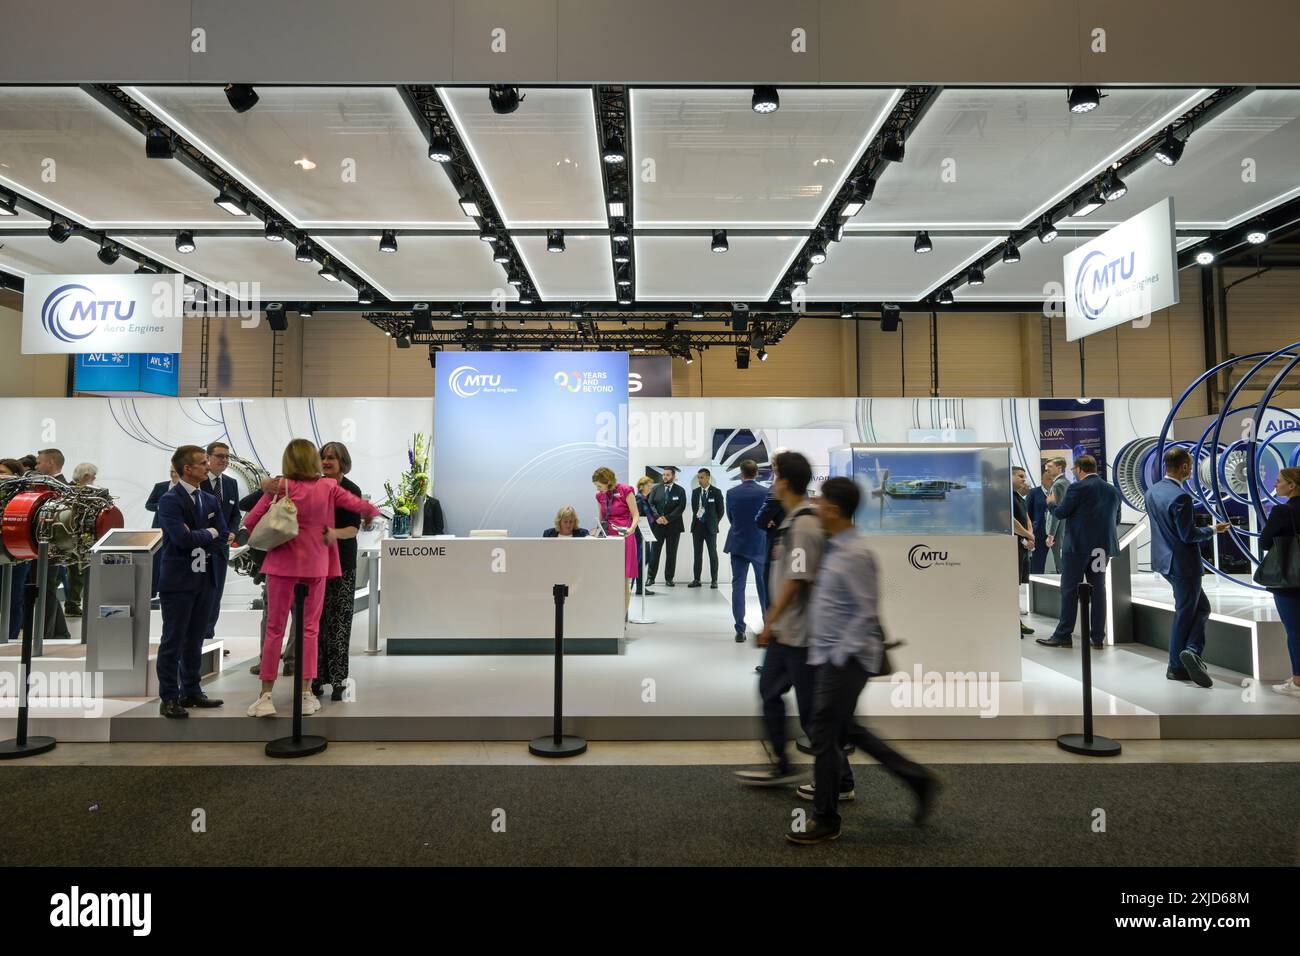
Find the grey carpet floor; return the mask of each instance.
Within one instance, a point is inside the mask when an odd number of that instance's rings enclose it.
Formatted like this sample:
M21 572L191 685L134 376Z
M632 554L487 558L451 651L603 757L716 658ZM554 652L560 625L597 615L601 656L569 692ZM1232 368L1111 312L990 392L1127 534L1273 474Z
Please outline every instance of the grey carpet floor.
M735 784L730 767L399 766L395 767L46 767L10 766L0 769L0 865L853 865L1143 865L1295 865L1300 858L1300 764L949 765L939 768L946 785L931 825L919 830L910 824L911 797L877 765L855 765L859 800L844 807L844 837L829 845L795 848L781 838L795 808L812 809L789 790L752 790ZM204 811L207 832L195 832L196 809ZM1104 833L1095 829L1104 810Z

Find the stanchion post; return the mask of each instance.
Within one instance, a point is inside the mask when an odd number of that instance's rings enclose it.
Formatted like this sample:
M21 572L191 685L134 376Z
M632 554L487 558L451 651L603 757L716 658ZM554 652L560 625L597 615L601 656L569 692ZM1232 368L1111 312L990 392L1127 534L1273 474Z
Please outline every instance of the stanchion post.
M36 569L36 583L39 590L33 617L34 631L32 642L32 652L34 656L43 656L43 639L46 623L46 605L48 597L49 547L48 540L39 543ZM29 580L31 575L29 568Z
M368 598L367 611L367 623L368 629L366 655L377 655L379 651L378 640L380 607L379 575L380 563L378 551L366 554L367 566Z
M555 649L553 726L551 735L533 739L529 744L529 752L534 755L548 757L562 757L575 756L587 751L587 742L583 737L563 735L563 609L569 590L567 585L559 584L553 586L553 597L555 604Z
M22 649L20 667L20 684L16 734L14 739L0 742L0 759L17 759L47 752L55 748L56 742L55 738L44 736L28 737L28 708L30 676L36 627L34 619L36 602L44 598L44 583L32 581L29 574L28 585L25 590L23 621L33 620L32 626L23 626ZM41 543L41 554L46 556L48 544ZM11 573L11 566L5 566L6 574Z
M15 564L6 563L0 566L0 644L7 643L9 639L11 620L13 577Z
M304 609L308 586L300 581L294 588L294 656L292 728L292 737L274 739L266 744L265 752L268 756L287 758L308 756L324 751L328 741L322 736L302 735L302 686L303 664Z
M1058 746L1070 752L1093 756L1116 756L1122 751L1120 743L1107 737L1095 735L1093 729L1091 658L1091 585L1085 581L1078 585L1079 616L1082 641L1083 734L1065 734L1057 738Z

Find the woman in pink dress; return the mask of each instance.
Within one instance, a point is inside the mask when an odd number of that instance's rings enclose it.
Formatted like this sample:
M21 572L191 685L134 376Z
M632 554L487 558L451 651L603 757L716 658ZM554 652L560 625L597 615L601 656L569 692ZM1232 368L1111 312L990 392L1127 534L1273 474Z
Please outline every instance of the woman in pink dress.
M251 530L261 521L275 497L287 496L297 508L298 534L293 538L267 552L261 568L267 579L267 614L260 675L262 682L260 698L248 708L249 717L275 717L272 693L289 611L293 606L295 585L300 582L308 586L303 616L302 713L307 716L320 709L320 703L310 690L310 682L317 673L317 638L327 575L340 573L335 532L335 507L340 507L372 520L381 513L373 505L339 486L334 479L322 477L322 463L314 443L296 438L286 447L282 461L283 476L263 482L263 497L244 519L244 526Z
M594 472L592 480L597 492L600 522L607 534L625 537L625 581L635 580L639 574L635 536L638 532L639 515L635 498L635 489L628 485L618 483L614 471L603 466ZM625 585L625 610L630 600L630 589Z

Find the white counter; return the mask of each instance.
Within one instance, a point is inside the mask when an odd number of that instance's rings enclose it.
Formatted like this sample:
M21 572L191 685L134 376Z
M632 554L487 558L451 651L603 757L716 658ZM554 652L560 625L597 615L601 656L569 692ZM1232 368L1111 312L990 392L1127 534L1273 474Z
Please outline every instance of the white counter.
M554 584L569 586L564 608L565 653L620 653L624 634L624 543L622 539L463 538L426 537L384 540L380 546L380 638L386 641L388 654L550 653L554 646L555 617Z

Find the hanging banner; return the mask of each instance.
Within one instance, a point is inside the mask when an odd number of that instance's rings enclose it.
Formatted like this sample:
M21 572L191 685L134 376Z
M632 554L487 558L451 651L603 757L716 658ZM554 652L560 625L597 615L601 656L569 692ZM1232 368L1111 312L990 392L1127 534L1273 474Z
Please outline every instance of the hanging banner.
M76 359L74 376L74 390L79 393L112 396L178 395L178 356L171 353L148 353L141 355L126 353L82 353Z
M672 397L672 360L670 356L662 355L631 355L629 359L629 395L639 397Z
M1101 475L1107 475L1106 463L1104 399L1039 399L1039 443L1043 461L1056 457L1065 457L1068 471L1078 457L1087 454L1097 458Z
M183 276L128 275L36 275L24 280L22 350L23 354L126 353L180 353L182 346L184 294Z

